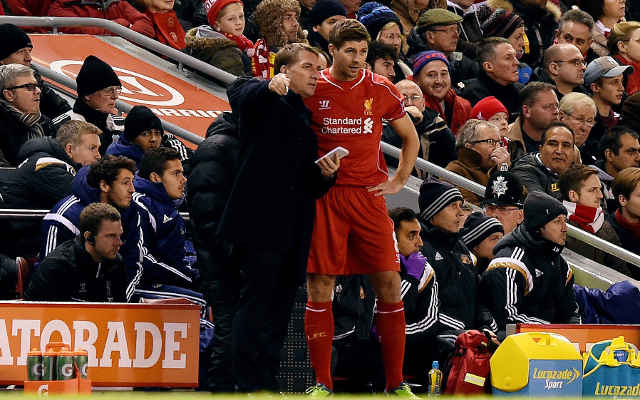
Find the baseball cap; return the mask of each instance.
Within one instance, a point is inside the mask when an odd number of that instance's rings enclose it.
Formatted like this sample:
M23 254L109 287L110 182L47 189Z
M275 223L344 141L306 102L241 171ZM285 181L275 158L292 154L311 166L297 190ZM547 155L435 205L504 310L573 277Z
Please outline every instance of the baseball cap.
M588 87L600 77L614 77L624 73L626 75L632 74L634 70L632 66L621 66L612 56L604 56L596 59L589 63L586 69L584 76L585 85Z

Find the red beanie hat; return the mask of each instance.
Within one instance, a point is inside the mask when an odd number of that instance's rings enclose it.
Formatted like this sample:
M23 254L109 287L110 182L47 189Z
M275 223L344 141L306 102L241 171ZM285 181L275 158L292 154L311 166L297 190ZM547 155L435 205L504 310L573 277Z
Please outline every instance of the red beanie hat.
M496 114L500 112L503 112L509 115L509 113L505 106L498 100L494 96L490 96L485 98L480 101L474 106L472 110L469 118L474 119L479 119L487 121Z
M242 1L238 0L203 0L205 9L207 12L208 21L210 26L213 27L216 20L220 11L226 6L233 3L239 3L243 5Z

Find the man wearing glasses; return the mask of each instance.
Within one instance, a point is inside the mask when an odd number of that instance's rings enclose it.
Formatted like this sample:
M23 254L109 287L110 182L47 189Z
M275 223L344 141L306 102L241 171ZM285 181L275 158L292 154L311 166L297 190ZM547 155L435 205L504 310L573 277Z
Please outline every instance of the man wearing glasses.
M562 99L564 95L574 92L586 93L586 89L582 86L584 83L584 73L586 66L584 63L584 58L577 47L571 44L555 44L546 50L543 63L544 69L536 69L541 81L556 85L556 93L558 100Z
M124 117L114 115L116 102L122 90L122 84L110 65L92 55L86 58L76 78L78 98L75 103L72 110L54 119L54 124L58 127L72 119L85 121L93 124L103 131L101 138L100 154L104 155L107 148L113 141L114 137L118 137L124 129Z
M523 207L524 199L524 193L523 186L519 178L511 172L507 171L498 171L491 176L486 186L485 195L481 204L484 208L485 215L498 219L503 226L505 235L514 230L524 219Z
M46 136L55 136L55 128L51 120L40 113L40 99L41 91L37 84L33 71L30 67L19 64L0 65L0 166L9 166L16 167L18 163L18 155L20 147L29 139Z

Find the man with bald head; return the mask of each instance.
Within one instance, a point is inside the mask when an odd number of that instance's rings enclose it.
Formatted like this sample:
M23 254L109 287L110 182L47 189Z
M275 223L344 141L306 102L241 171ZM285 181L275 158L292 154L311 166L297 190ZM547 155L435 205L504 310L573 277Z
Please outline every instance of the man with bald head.
M544 71L538 69L538 73L542 81L553 84L557 87L555 91L559 101L565 95L572 92L586 93L586 89L582 86L584 83L584 73L586 69L584 62L584 58L580 50L572 44L554 44L545 51L543 64L544 66Z
M395 86L401 94L406 110L414 124L420 140L420 148L419 157L444 168L448 163L454 159L455 137L439 113L425 106L425 99L419 86L413 81L405 79L395 84ZM382 140L396 147L401 148L402 140L389 124L386 124L383 130ZM385 159L388 166L397 167L398 159L385 155ZM424 178L427 173L416 169L417 176Z

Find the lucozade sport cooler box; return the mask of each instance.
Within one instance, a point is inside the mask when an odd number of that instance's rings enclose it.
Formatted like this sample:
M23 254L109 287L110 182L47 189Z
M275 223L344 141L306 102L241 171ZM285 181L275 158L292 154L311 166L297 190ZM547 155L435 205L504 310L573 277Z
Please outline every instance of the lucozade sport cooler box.
M508 336L495 352L491 359L491 379L494 395L511 396L536 396L551 397L582 396L582 357L572 344L565 337L551 333L522 333Z

